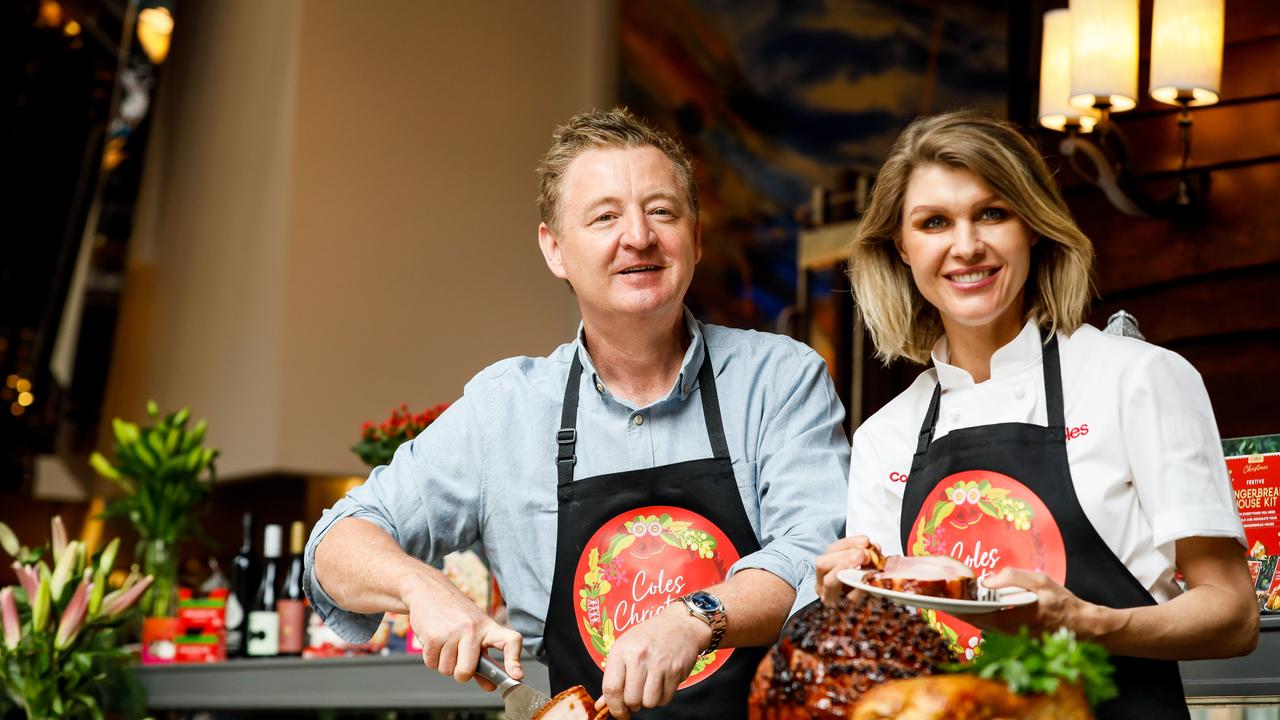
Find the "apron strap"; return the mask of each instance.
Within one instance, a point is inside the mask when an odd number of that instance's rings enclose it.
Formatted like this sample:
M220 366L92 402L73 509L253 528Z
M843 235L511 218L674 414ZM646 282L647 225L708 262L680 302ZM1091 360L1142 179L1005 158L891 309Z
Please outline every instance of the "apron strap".
M708 435L713 455L717 459L729 460L730 459L718 401L718 395L714 377L714 371L707 344L704 337L703 347L704 355L698 374L700 392Z
M916 454L922 454L926 452L933 438L940 409L940 398L941 386L939 381L932 394L930 404L919 432Z
M1050 429L1061 433L1065 427L1064 403L1057 336L1055 332L1045 343L1042 354L1042 359L1047 415L1047 424Z
M581 376L583 367L578 352L575 352L567 380L562 408L560 427L555 436L558 448L556 463L559 488L573 483L573 469L576 462L576 422Z
M581 376L583 369L579 354L575 353L566 384L559 429L556 434L557 450L556 462L559 488L572 483L576 458L576 424ZM714 459L731 460L720 412L713 368L705 340L703 344L704 356L698 374L701 399L708 436Z

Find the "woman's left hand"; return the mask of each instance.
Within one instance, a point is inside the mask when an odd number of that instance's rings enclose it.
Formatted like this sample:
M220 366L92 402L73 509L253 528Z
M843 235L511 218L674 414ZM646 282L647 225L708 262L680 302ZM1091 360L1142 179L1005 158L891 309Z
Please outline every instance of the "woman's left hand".
M994 629L1014 634L1025 625L1033 635L1066 627L1083 640L1096 636L1101 629L1096 627L1098 611L1105 609L1083 600L1043 573L1011 568L1006 568L980 581L987 588L996 589L1014 586L1033 591L1038 595L1038 602L1028 605L990 613L963 616L965 620L983 629Z

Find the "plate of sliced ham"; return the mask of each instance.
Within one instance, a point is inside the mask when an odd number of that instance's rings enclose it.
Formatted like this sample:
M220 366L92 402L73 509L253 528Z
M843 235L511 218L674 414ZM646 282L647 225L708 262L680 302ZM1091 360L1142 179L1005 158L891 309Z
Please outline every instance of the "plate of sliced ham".
M906 606L936 610L958 615L985 613L1036 603L1038 597L1034 592L1014 587L992 590L980 586L972 570L961 562L947 556L925 556L915 557L891 556L880 558L877 553L872 555L877 566L865 568L847 568L837 572L837 578L846 585Z

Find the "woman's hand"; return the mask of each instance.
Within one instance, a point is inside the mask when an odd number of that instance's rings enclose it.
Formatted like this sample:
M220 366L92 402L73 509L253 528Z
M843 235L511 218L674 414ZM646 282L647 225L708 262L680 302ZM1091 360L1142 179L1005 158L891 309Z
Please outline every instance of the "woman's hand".
M1025 625L1033 636L1045 631L1054 631L1064 626L1082 640L1092 640L1113 629L1120 617L1112 617L1113 610L1084 601L1043 573L1013 568L1006 568L981 580L984 586L991 589L1018 587L1035 592L1039 601L1030 605L989 613L964 616L965 620L983 629L994 629L1009 633L1016 633Z
M816 591L824 604L831 604L837 602L841 596L845 594L846 587L836 576L839 571L846 568L860 568L873 563L871 551L878 555L880 551L878 546L871 542L867 536L858 535L841 539L829 546L825 553L818 557L816 563Z

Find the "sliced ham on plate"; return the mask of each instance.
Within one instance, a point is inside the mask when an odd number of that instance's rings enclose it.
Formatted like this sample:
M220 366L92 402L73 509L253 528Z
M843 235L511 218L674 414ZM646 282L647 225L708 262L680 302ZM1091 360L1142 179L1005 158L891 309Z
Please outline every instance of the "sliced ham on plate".
M885 558L883 568L866 574L861 581L866 584L890 590L921 595L962 600L974 600L977 596L977 584L975 575L969 567L959 561L947 556L922 556L916 557L890 556Z

